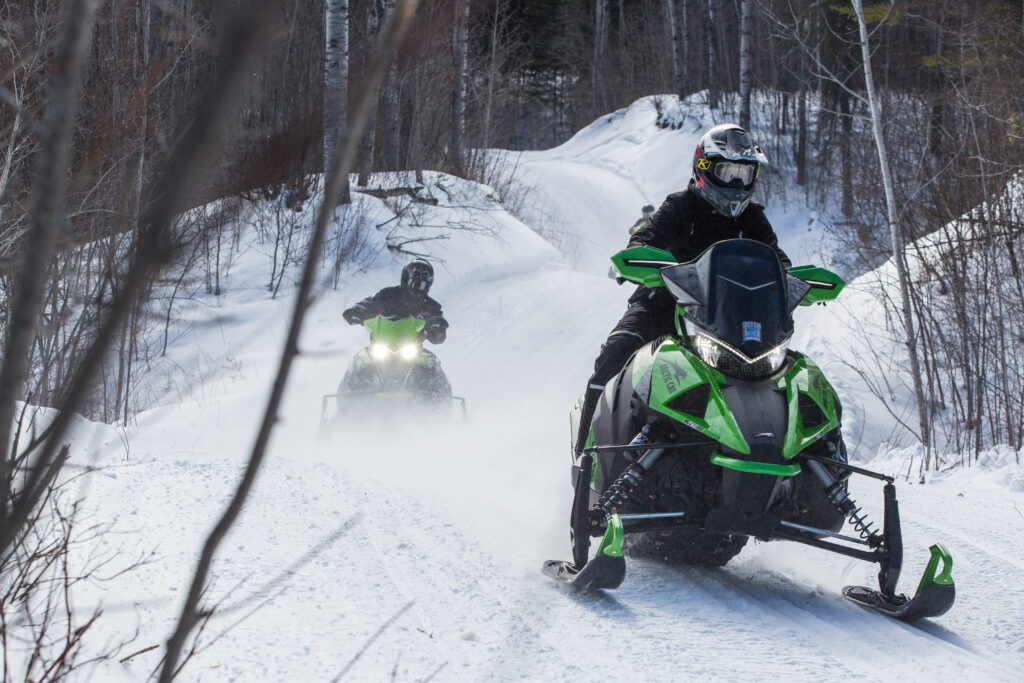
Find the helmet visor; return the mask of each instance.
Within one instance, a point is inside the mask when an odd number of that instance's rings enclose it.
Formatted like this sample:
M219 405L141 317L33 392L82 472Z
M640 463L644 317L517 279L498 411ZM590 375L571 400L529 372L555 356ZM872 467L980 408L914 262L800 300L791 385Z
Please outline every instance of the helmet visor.
M757 172L757 168L754 164L731 162L717 162L714 167L714 175L719 182L724 185L734 184L746 187L752 184L756 178Z

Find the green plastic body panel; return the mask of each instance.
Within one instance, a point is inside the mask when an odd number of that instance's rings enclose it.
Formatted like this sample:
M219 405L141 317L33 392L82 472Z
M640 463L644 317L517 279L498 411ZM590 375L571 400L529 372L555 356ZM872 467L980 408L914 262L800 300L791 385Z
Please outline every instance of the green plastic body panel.
M788 405L788 425L783 447L783 458L790 459L833 429L839 426L839 422L835 392L820 369L803 355L797 352L789 352L795 361L786 374L777 381L778 388L785 391ZM810 397L824 415L827 421L819 425L804 425L799 408L800 394Z
M732 458L715 453L711 456L710 461L714 464L726 468L746 473L782 476L794 476L802 472L800 464L784 465L779 465L768 463L749 461Z
M833 272L817 266L806 265L789 268L787 273L806 282L811 288L799 303L803 306L809 306L815 303L834 300L845 286L845 281Z
M612 256L611 260L618 276L626 280L651 288L664 287L660 272L663 267L677 265L677 261L671 253L654 247L644 246L627 248Z
M624 532L622 522L618 514L614 514L608 517L606 531L598 548L596 555L604 554L613 557L624 557L622 546Z
M416 341L420 332L425 327L425 320L411 316L397 320L388 320L380 316L365 320L362 324L370 331L371 338L374 342L381 343L393 350L397 350L406 344Z
M651 360L651 391L648 403L651 408L707 436L740 453L749 454L750 448L723 396L721 386L725 381L724 375L706 365L675 339L667 339L659 345ZM683 394L704 384L709 385L709 397L702 415L693 415L676 410L669 406L672 401ZM634 371L634 382L644 373Z
M921 593L927 586L933 583L941 585L953 585L954 583L951 574L953 564L951 555L943 544L937 543L930 547L931 556L918 587L917 593ZM942 572L936 577L936 572L940 558L942 562Z

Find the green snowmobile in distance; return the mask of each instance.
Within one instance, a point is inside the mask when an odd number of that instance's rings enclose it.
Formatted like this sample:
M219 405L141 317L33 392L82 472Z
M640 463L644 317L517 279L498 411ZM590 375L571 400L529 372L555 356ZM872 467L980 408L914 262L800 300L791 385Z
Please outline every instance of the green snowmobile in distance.
M323 396L321 407L321 429L349 421L355 422L370 418L391 418L399 415L413 413L449 414L457 403L465 416L465 398L453 396L450 384L437 357L423 346L420 336L426 321L416 317L392 318L380 315L361 322L370 334L371 343L352 358L336 393ZM336 413L333 418L328 415L331 398L336 402Z
M793 541L880 565L878 590L848 585L842 594L858 604L907 621L944 614L955 601L951 554L940 544L931 546L931 558L913 598L895 592L902 564L902 537L893 478L849 464L840 429L841 405L823 372L808 357L788 349L795 307L836 299L845 282L822 267L804 266L784 270L774 250L760 242L738 239L715 243L693 262L678 264L669 252L650 247L632 247L611 258L619 277L650 287L666 287L676 300L675 333L642 346L605 388L581 455L571 463L574 496L570 517L573 561L546 561L543 572L583 590L618 588L625 577L625 553L681 564L722 566L738 554L749 538ZM882 527L879 531L848 493L848 479L854 474L884 481ZM580 403L573 412L572 434L578 434ZM590 537L602 539L591 558ZM845 521L853 527L853 533L841 533Z

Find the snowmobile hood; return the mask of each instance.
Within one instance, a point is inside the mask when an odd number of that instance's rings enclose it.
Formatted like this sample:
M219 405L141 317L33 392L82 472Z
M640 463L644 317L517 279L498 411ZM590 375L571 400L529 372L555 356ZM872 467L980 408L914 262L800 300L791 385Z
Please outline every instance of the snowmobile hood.
M715 243L693 262L664 268L660 272L663 281L689 319L713 335L752 359L784 343L793 333L789 289L786 275L775 251L765 244L750 240L736 239Z
M362 322L370 333L373 342L383 344L395 351L405 345L416 341L420 332L426 324L424 320L411 316L394 320L381 316L377 316L366 320Z

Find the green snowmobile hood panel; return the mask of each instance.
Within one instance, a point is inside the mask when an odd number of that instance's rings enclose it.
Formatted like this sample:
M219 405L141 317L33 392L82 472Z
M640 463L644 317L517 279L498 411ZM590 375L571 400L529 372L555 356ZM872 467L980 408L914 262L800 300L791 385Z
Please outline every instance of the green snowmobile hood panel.
M642 377L650 373L650 394L648 403L651 408L707 436L740 453L750 454L750 448L723 396L721 386L725 381L725 376L704 364L677 340L669 338L662 342L650 357L642 358L638 353L634 362L640 364L650 364L649 368L634 367L634 382L638 384ZM708 398L700 415L688 413L673 407L673 403L682 398L685 393L703 386L708 385Z
M651 246L639 246L625 249L612 256L611 260L618 276L626 280L651 288L664 287L660 272L661 268L678 264L675 257L669 252Z
M762 474L782 476L793 476L802 472L800 464L786 465L779 465L768 463L748 461L729 457L714 453L709 460L714 464L726 468L742 472L754 474Z
M397 320L389 320L381 316L377 316L366 320L362 324L369 330L372 341L386 345L393 351L397 350L406 344L416 341L420 332L426 324L424 320L411 316Z
M834 390L822 372L815 364L800 353L790 351L795 363L777 382L777 387L786 393L788 408L788 422L787 431L783 445L783 456L787 459L792 458L808 446L832 430L839 426L836 396ZM817 425L804 425L800 407L800 395L810 398L825 417L825 422Z
M612 514L607 519L607 528L597 551L596 555L604 554L613 557L624 557L622 546L624 532L622 522L618 514Z
M920 594L925 588L933 583L940 585L949 586L954 584L951 574L953 564L951 555L943 544L937 543L930 547L931 556L922 577L915 595ZM942 562L942 572L937 576L935 575L940 558Z
M810 285L810 289L798 303L802 306L809 306L815 303L834 300L845 286L845 281L833 272L817 266L807 265L788 268L788 273Z

